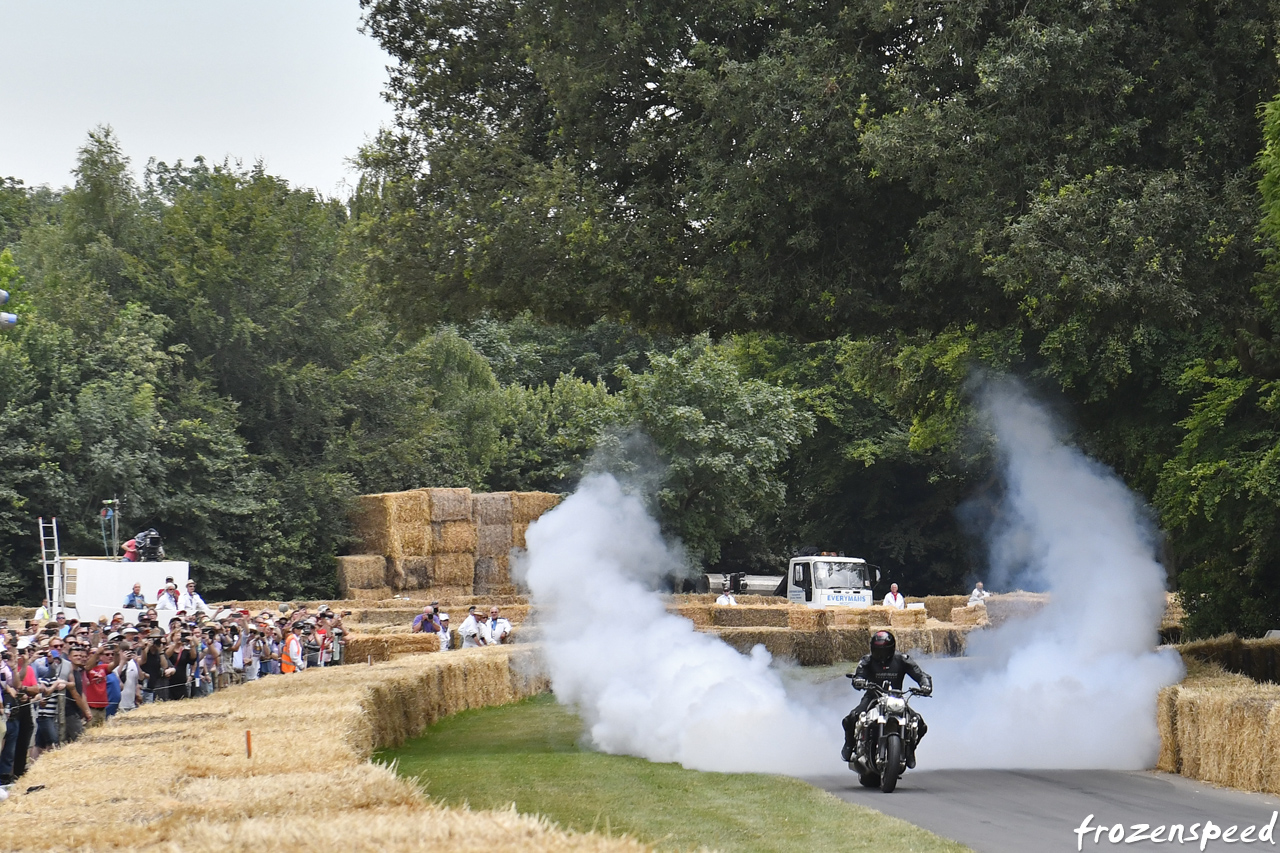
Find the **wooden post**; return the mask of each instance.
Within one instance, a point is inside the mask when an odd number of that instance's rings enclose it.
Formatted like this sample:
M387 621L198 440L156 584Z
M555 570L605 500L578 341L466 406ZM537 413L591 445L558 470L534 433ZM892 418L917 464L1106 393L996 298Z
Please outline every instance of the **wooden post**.
M246 748L247 758L252 759L252 746L251 731L246 729Z

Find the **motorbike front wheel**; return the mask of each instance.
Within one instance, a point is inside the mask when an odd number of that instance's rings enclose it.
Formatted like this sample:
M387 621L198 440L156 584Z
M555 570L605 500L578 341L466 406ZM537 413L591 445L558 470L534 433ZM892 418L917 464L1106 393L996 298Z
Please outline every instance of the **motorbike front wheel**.
M899 734L890 734L886 736L885 749L885 761L881 776L880 787L883 793L892 793L895 789L902 767L903 745Z

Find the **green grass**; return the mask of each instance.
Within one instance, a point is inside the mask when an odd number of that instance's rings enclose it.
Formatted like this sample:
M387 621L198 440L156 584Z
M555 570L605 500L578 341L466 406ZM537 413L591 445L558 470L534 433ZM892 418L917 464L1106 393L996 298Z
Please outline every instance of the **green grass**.
M398 773L421 780L429 796L450 805L468 804L473 808L505 808L514 803L519 812L543 814L567 829L631 835L662 850L778 851L782 853L820 853L824 851L964 851L968 848L878 812L852 805L796 779L759 774L723 774L687 770L675 764L658 764L634 757L603 755L581 747L582 723L547 694L506 706L465 712L445 720L398 749L380 751L376 760L397 762Z

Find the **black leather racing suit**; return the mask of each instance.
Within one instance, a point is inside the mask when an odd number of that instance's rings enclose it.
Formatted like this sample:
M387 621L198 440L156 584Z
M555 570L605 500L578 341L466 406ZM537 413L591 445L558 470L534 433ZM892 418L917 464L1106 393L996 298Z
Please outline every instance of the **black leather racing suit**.
M854 677L882 686L885 682L894 689L901 690L906 676L910 675L923 691L932 692L932 678L905 653L896 653L884 663L875 662L870 654L862 656ZM858 717L870 707L876 696L875 690L865 690L859 704L842 722L845 734L846 751L852 751L854 744L854 732ZM918 739L922 740L927 730L923 718L916 712L912 711L918 722Z

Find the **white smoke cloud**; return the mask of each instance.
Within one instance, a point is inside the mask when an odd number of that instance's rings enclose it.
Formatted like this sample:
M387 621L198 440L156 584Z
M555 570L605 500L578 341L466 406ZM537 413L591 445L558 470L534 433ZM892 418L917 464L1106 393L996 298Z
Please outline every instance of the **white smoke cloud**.
M930 767L1145 768L1153 764L1159 749L1154 707L1158 689L1183 677L1181 658L1172 650L1154 651L1164 604L1165 571L1156 558L1156 534L1145 507L1112 472L1065 443L1047 412L1009 379L987 383L981 401L995 435L1006 496L989 546L995 571L1051 593L1048 605L1034 617L970 635L969 658L962 666L942 667L935 688L936 701L926 707L931 730L920 756Z
M935 676L935 700L917 701L931 728L919 752L921 767L1141 768L1152 765L1158 749L1154 704L1158 689L1182 677L1180 657L1152 650L1163 608L1163 570L1154 557L1154 535L1142 506L1114 475L1063 442L1046 414L1010 382L989 383L983 402L996 436L1007 490L1001 523L990 541L993 561L1016 567L1052 593L1049 606L1029 619L971 635L969 659L923 663ZM840 719L857 699L850 689L786 687L761 647L746 657L667 611L652 587L661 576L682 570L683 558L667 545L639 499L606 473L587 477L575 494L529 527L526 579L540 612L547 665L558 700L578 708L595 748L706 770L815 774L839 771Z
M763 648L745 657L712 636L695 632L690 621L668 613L652 587L663 575L682 570L682 559L665 545L657 525L636 495L627 493L611 475L588 476L574 495L528 528L527 539L529 555L525 578L540 613L546 662L558 700L579 708L593 746L608 753L626 753L703 770L805 773L827 754L827 770L838 764L838 740L830 720L790 701Z

